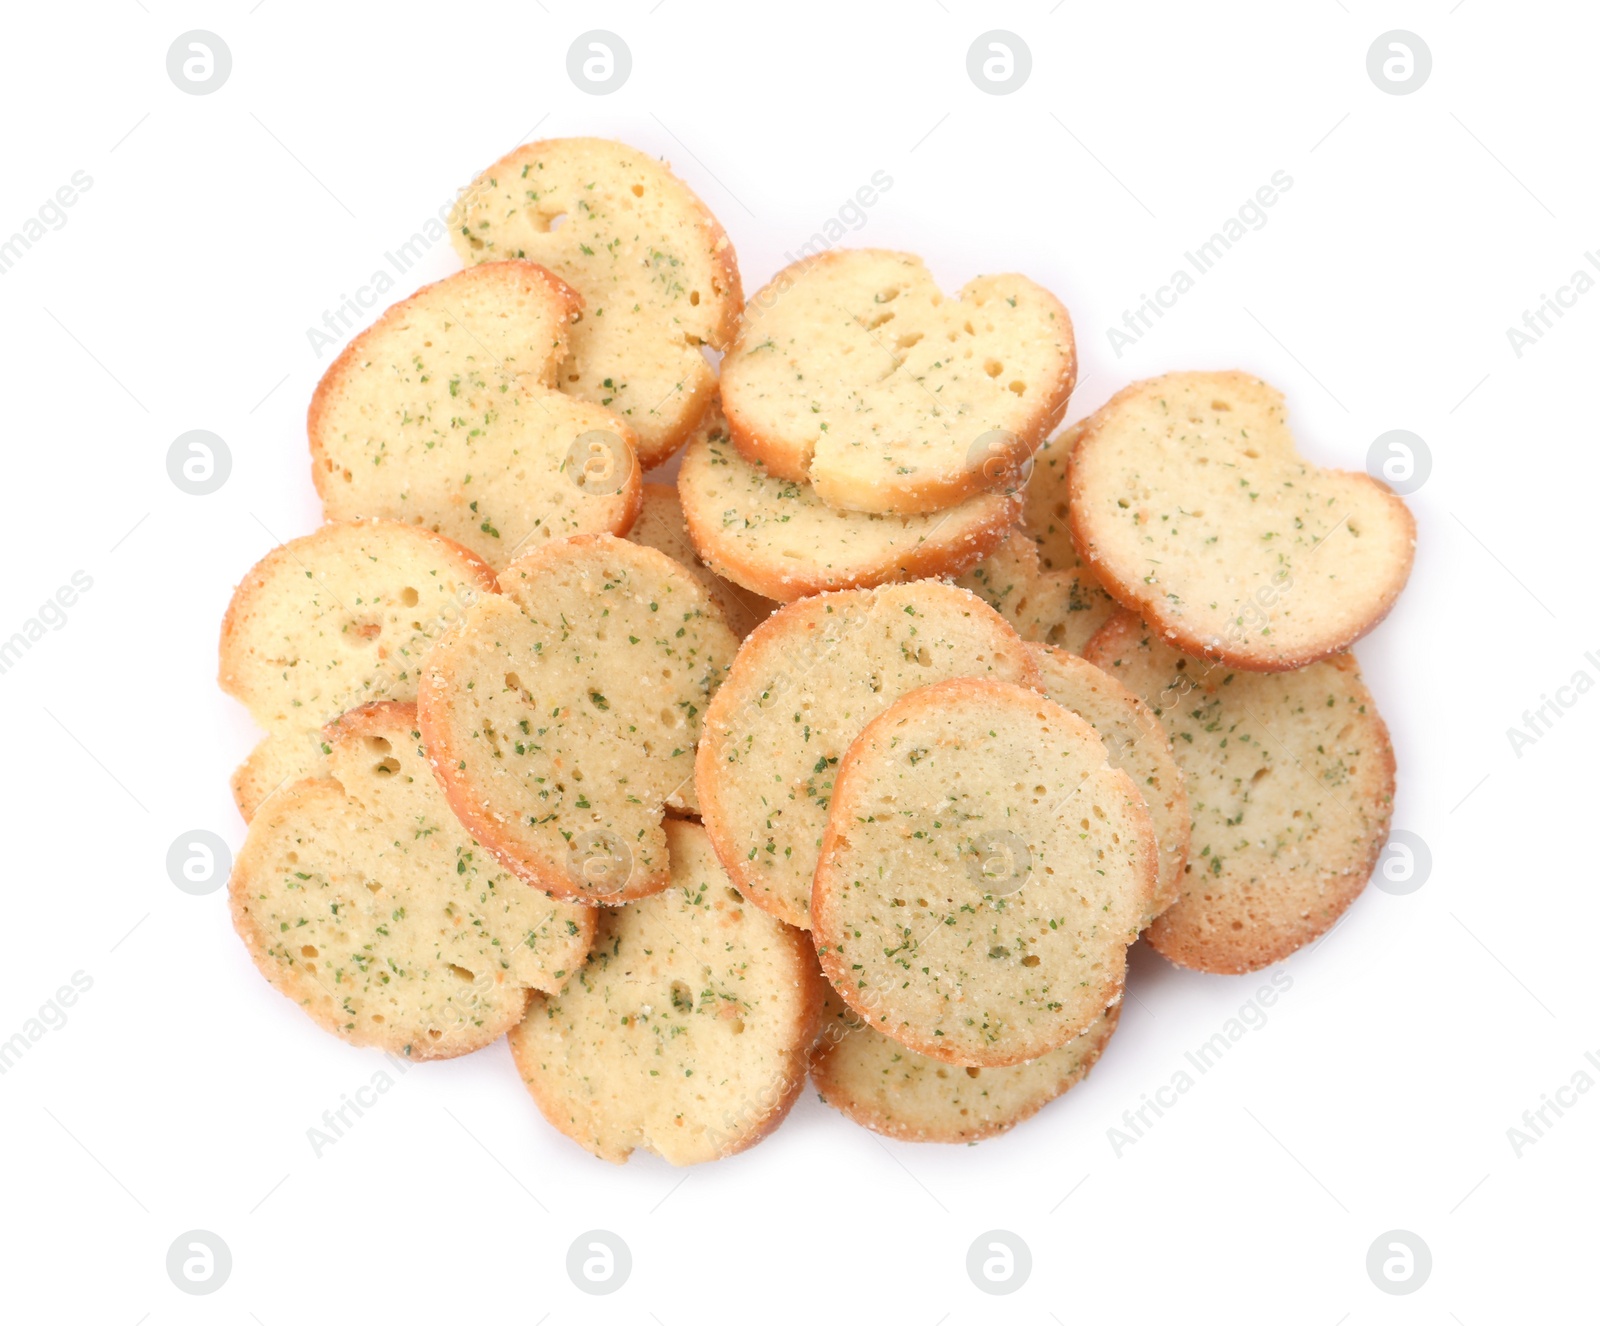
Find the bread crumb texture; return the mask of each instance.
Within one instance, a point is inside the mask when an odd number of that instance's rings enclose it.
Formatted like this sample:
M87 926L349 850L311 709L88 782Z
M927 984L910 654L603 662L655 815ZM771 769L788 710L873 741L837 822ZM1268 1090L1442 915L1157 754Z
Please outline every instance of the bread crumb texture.
M594 910L551 899L502 869L456 822L428 766L413 705L388 702L357 709L328 728L328 777L301 781L274 794L259 808L234 865L229 888L234 925L263 976L322 1026L353 1045L380 1047L413 1060L453 1057L480 1048L507 1032L522 1017L530 989L558 991L585 959L594 933Z
M476 178L457 201L450 218L452 239L462 260L470 264L509 258L533 260L552 271L579 293L585 307L570 329L570 355L562 364L556 385L564 394L596 404L624 419L635 435L644 469L663 463L682 443L715 392L716 377L701 348L727 349L744 300L733 247L717 219L667 165L621 143L595 138L568 138L531 143L515 149Z
M1327 932L1365 887L1389 830L1396 767L1388 733L1351 655L1343 654L1290 673L1251 673L1176 652L1131 614L1121 614L1090 643L1088 657L1142 698L1166 728L1185 781L1192 817L1190 848L1179 899L1145 934L1152 946L1175 963L1207 971L1237 974L1269 966Z
M1112 1005L1078 1037L1036 1059L1007 1067L965 1067L948 1064L912 1050L865 1025L830 989L824 1008L822 1031L812 1052L811 1073L823 1100L854 1121L881 1134L902 1141L961 1143L976 1141L1008 1131L1080 1082L1097 1062L1116 1027L1121 1005Z
M418 705L427 745L451 804L469 830L525 880L558 895L602 905L626 902L666 886L668 864L661 818L672 797L692 781L696 748L709 700L726 675L738 643L700 580L661 552L606 535L565 539L517 561L499 576L500 593L477 602L428 655Z
M733 446L721 410L713 410L689 444L677 480L691 536L701 555L727 579L781 602L831 590L858 588L962 572L1001 544L1021 512L1020 492L980 493L945 511L925 514L878 514L838 509L825 503L806 480L777 477L758 461L748 460Z
M233 777L236 801L246 820L269 793L284 783L325 771L322 727L348 710L382 700L409 702L415 699L421 659L429 645L480 595L494 590L494 573L482 560L447 538L395 521L333 523L272 549L239 583L225 615L219 647L219 685L243 703L268 735Z
M1014 532L991 554L955 581L981 596L1006 618L1025 640L1047 643L1078 654L1095 631L1116 611L1116 605L1089 574L1078 570L1049 571L1042 568L1036 545L1024 533Z
M733 1154L757 1142L782 1121L804 1081L807 1051L817 1032L823 986L805 936L745 904L720 867L702 827L686 821L668 821L671 885L654 897L601 915L593 957L560 994L532 998L526 1018L509 1037L517 1067L541 1112L553 1125L603 1160L622 1162L640 1146L679 1166Z
M971 675L1031 685L1037 674L1025 646L1000 616L971 593L941 581L822 595L792 603L764 623L748 640L711 708L696 764L697 791L705 823L724 865L745 897L787 923L809 929L812 883L840 760L862 729L903 695L929 682Z
M979 276L949 300L919 258L905 253L865 249L831 251L788 267L748 302L739 336L722 364L721 394L737 446L780 478L809 479L827 505L853 510L902 513L941 510L982 491L1016 487L1026 460L1060 421L1076 377L1075 346L1068 312L1051 293L1020 275Z
M600 406L556 392L558 369L567 356L569 328L583 305L573 289L534 263L500 261L436 281L390 309L348 346L320 381L307 414L314 482L331 521L381 515L445 534L498 569L547 541L579 533L626 533L638 513L640 475L630 426Z
M1403 500L1366 474L1319 469L1297 456L1281 393L1247 374L1174 373L1131 385L1095 413L1072 455L1069 510L1073 540L1112 595L1151 624L1175 647L1254 670L1292 670L1343 650L1384 618L1410 575L1416 526Z
M1143 798L1155 829L1159 856L1159 871L1151 910L1141 928L1177 901L1188 858L1190 811L1182 774L1162 723L1138 697L1102 669L1082 659L1046 646L1034 645L1030 647L1040 673L1039 691L1088 722L1102 739L1112 766L1128 773Z
M871 723L850 747L840 770L813 887L813 935L825 974L869 1026L943 1063L995 1068L1039 1058L1081 1034L1122 994L1128 948L1152 905L1157 869L1155 834L1142 798L1128 775L1109 766L1104 745L1089 724L1033 690L998 682L958 679L914 690Z

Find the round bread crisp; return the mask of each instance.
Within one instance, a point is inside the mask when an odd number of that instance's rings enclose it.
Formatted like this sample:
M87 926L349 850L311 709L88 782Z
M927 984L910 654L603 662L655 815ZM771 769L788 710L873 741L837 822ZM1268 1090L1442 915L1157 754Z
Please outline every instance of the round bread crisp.
M905 1047L861 1022L830 988L824 1008L823 1029L811 1053L811 1075L824 1101L866 1128L901 1141L968 1143L1006 1132L1081 1081L1097 1061L1118 1023L1121 1004L1110 1005L1080 1036L1030 1062L999 1068L964 1067L946 1064Z
M704 820L720 858L745 898L790 924L809 929L812 882L839 760L864 727L906 693L933 681L959 676L978 676L1031 685L1038 677L1026 647L998 614L969 592L936 580L817 596L788 605L751 634L711 707L696 761L696 789Z
M219 649L219 685L242 702L268 735L233 776L235 799L247 821L264 798L284 783L325 772L322 726L345 712L376 700L414 701L420 660L428 646L477 596L494 590L494 573L482 560L450 540L416 526L383 520L331 524L270 550L238 584L223 620Z
M776 609L779 604L729 581L713 570L699 555L690 537L677 490L670 484L646 482L642 488L643 503L639 517L627 537L632 541L661 551L686 568L700 580L723 613L731 629L741 639Z
M1072 455L1069 504L1072 539L1111 594L1158 629L1173 647L1254 671L1293 670L1344 650L1385 617L1411 573L1416 523L1402 500L1367 474L1318 469L1297 456L1281 393L1244 373L1174 373L1129 386L1094 415Z
M702 827L686 821L667 822L672 881L664 893L601 915L597 941L588 964L560 995L533 998L526 1018L509 1037L515 1062L536 1104L551 1124L602 1159L622 1163L636 1147L645 1147L678 1166L729 1156L760 1141L783 1120L804 1083L807 1051L816 1034L824 986L805 937L744 903L720 868Z
M1024 464L1063 415L1077 373L1074 341L1068 312L1051 293L1020 275L982 276L968 283L953 301L945 297L920 259L908 254L864 248L832 251L792 264L749 301L737 339L722 363L721 395L736 446L779 478L810 481L824 503L849 510L908 513L944 510L982 491L1016 487Z
M500 595L486 597L465 611L460 626L441 639L425 659L418 704L428 749L451 805L468 830L522 879L557 896L598 905L627 902L665 888L669 869L661 817L671 798L693 779L695 750L709 700L725 676L739 644L701 582L664 554L605 534L562 540L516 561L499 576Z
M1036 546L1024 533L1014 532L990 555L956 579L956 583L980 595L1007 618L1025 640L1050 644L1078 654L1094 633L1118 608L1090 576L1078 570L1044 571Z
M621 143L595 138L544 140L518 147L482 173L462 194L451 214L452 241L467 264L507 258L529 259L546 266L581 294L585 311L570 330L571 357L562 366L558 386L565 394L600 405L625 420L636 436L639 455L645 470L662 463L682 444L716 390L716 378L700 347L724 350L732 340L744 299L734 251L720 223L666 164Z
M329 520L381 516L423 526L452 538L498 569L546 541L580 533L626 533L638 513L640 476L630 427L601 407L556 392L557 370L567 355L569 327L583 307L577 294L547 270L529 262L498 262L467 270L428 286L393 307L352 341L320 380L307 414L313 478Z
M959 573L988 554L1004 539L1022 509L1020 492L978 494L943 512L898 515L839 510L826 505L807 482L774 477L760 463L746 459L731 443L721 411L714 408L688 445L677 481L690 534L702 556L728 579L774 599L788 601L811 594Z
M1396 768L1388 734L1351 654L1342 654L1291 673L1255 674L1177 653L1134 616L1125 612L1112 620L1091 643L1086 656L1143 698L1171 736L1175 758L1183 771L1194 822L1180 898L1144 934L1150 945L1174 963L1208 972L1241 973L1269 966L1325 933L1363 890L1388 835Z
M1132 778L1108 765L1106 749L1090 724L1032 690L1000 682L958 678L914 690L867 726L841 762L813 886L813 936L824 973L869 1026L941 1062L986 1067L1018 1064L1047 1054L1085 1031L1123 992L1127 952L1152 904L1158 865L1152 822Z
M1078 654L1094 632L1121 608L1093 573L1072 542L1069 505L1071 457L1076 444L1092 420L1091 416L1064 429L1045 442L1034 458L1024 492L1023 530L1037 545L1041 572L1069 574L1074 582L1071 616L1052 643Z
M1086 660L1046 646L1031 645L1040 674L1039 691L1090 723L1105 744L1111 765L1128 773L1143 797L1155 831L1159 855L1159 868L1151 911L1144 919L1144 926L1177 901L1189 853L1190 812L1182 775L1164 728L1148 707L1119 681Z
M503 871L456 822L427 763L413 705L385 702L355 710L327 728L329 777L300 781L272 795L259 809L235 862L229 886L234 925L263 976L325 1028L354 1045L377 1046L412 1059L449 1058L476 1050L507 1032L523 1017L529 990L559 991L582 964L594 936L594 910L551 899Z

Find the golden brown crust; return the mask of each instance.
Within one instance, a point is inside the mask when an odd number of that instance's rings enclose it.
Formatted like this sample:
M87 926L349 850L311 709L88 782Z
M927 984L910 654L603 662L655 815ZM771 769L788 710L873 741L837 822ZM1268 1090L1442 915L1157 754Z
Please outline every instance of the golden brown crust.
M1144 934L1151 946L1175 964L1206 972L1237 975L1267 967L1320 938L1339 920L1367 885L1387 840L1395 785L1396 761L1389 734L1351 654L1339 654L1295 673L1235 674L1228 664L1189 656L1170 669L1145 670L1157 692L1142 697L1175 735L1200 704L1231 703L1237 712L1207 708L1206 724L1229 721L1235 750L1259 726L1267 736L1255 744L1299 770L1313 759L1333 761L1316 786L1329 803L1326 827L1312 832L1299 827L1321 809L1300 798L1277 813L1246 795L1237 806L1206 803L1224 794L1206 781L1214 770L1200 740L1173 740L1172 747L1190 788L1196 816L1181 897ZM1294 750L1295 733L1275 730L1259 698L1245 698L1234 686L1297 686L1313 676L1325 682L1327 710L1338 714L1341 701L1347 710L1335 735L1307 750ZM1126 611L1103 626L1086 651L1088 659L1141 692L1133 673L1140 655L1152 647L1173 654L1154 631ZM1259 872L1251 873L1235 863L1257 841L1278 843ZM1323 711L1322 700L1297 707L1307 717Z
M820 501L807 484L775 479L731 446L721 410L713 403L688 447L677 479L684 517L697 552L720 576L766 598L789 602L815 594L964 573L1005 542L1022 509L1022 492L980 494L965 505L932 515L897 516L832 510ZM729 486L725 493L716 485L723 474Z
M852 885L839 863L858 827L859 809L871 801L869 764L894 742L907 717L948 706L983 703L997 710L1019 704L1030 710L1042 709L1073 743L1104 753L1103 743L1090 723L1044 696L1007 683L975 678L957 678L928 685L908 694L866 726L841 760L813 886L812 935L824 973L841 999L869 1025L884 1026L886 1010L899 1003L895 989L867 985L867 978L844 942L850 931L841 904ZM892 1026L892 1039L933 1059L962 1066L1007 1067L1041 1057L1084 1032L1097 1014L1091 1011L1078 1022L1064 1021L1047 1028L1014 1029L1008 1040L961 1044L938 1028L930 1029L899 1016ZM1119 898L1128 923L1124 946L1136 938L1139 919L1149 913L1157 886L1159 851L1154 829L1137 786L1125 772L1105 765L1099 772L1107 800L1135 807L1123 826L1138 839L1128 854L1134 870ZM1101 982L1091 998L1095 1010L1120 1002L1126 979L1125 947L1117 947L1115 961L1094 964L1080 950L1073 958L1084 966L1083 986L1095 974ZM937 882L916 881L926 891L938 891Z
M508 805L505 786L495 789L502 794L492 802L473 772L477 752L456 739L453 710L458 686L446 651L462 644L459 638L444 640L430 655L418 688L419 719L432 766L454 814L478 842L518 876L553 896L590 906L617 906L661 892L670 879L664 843L653 867L638 859L642 850L634 843L625 881L602 892L591 891L546 852L514 831L528 808ZM622 558L644 572L664 578L705 616L704 630L710 633L714 650L725 635L730 659L738 645L714 601L692 573L659 550L600 534L575 536L552 542L518 559L502 572L497 582L507 605L505 612L524 616L517 596L526 580L586 556ZM655 821L658 836L666 808L665 794ZM574 801L588 809L586 795L579 793ZM489 600L478 609L495 607Z
M882 477L867 489L861 481L845 480L814 464L809 450L765 431L742 406L738 391L729 392L726 376L722 399L734 445L750 461L762 464L775 476L810 482L825 502L840 509L906 514L945 510L984 492L1013 487L1026 462L1064 417L1077 376L1076 350L1070 315L1056 295L1034 286L1059 318L1064 352L1061 367L1033 412L1005 430L996 430L982 465L969 465L956 474ZM789 264L749 300L749 306L771 307L802 278L820 270L868 256L904 260L909 256L893 250L870 249L835 249ZM730 362L749 352L749 338L766 331L747 315L727 355ZM981 276L963 287L955 299L961 303L981 285L1006 278Z
M1257 392L1266 385L1246 373L1230 371L1204 374L1174 374L1129 385L1085 422L1067 470L1070 537L1103 586L1124 608L1156 626L1167 645L1193 656L1213 659L1244 670L1270 672L1297 670L1345 651L1385 619L1408 580L1413 562L1416 522L1407 505L1386 486L1362 472L1308 468L1322 479L1368 490L1385 503L1388 517L1399 522L1406 552L1392 564L1387 580L1372 589L1368 613L1338 628L1328 628L1314 640L1295 648L1263 642L1261 636L1199 629L1194 621L1172 610L1171 583L1138 573L1132 563L1108 556L1102 537L1101 519L1086 462L1119 422L1118 407L1141 399L1167 383L1199 377L1215 383L1220 391ZM1251 599L1243 598L1228 611L1252 612ZM1257 591L1276 590L1278 581L1268 581Z
M1006 1133L1082 1081L1097 1063L1118 1024L1122 1005L1114 1003L1083 1035L1030 1064L984 1069L947 1065L891 1041L889 1037L858 1022L853 1028L827 1018L811 1054L811 1075L824 1102L875 1133L901 1141L954 1144L970 1143ZM958 1074L982 1082L999 1082L1008 1100L975 1102L936 1111L909 1100L912 1076L931 1072L941 1077ZM863 1066L850 1060L864 1051L863 1038L875 1049L893 1054L892 1065L878 1066L878 1078L863 1080ZM1038 1079L1024 1094L1005 1079L1022 1074ZM892 1075L897 1069L902 1080L897 1082Z
M753 847L735 828L741 818L730 800L753 793L750 777L730 772L748 726L739 721L740 714L760 707L770 673L800 661L799 681L813 668L836 662L852 664L850 679L857 685L876 685L873 695L882 694L883 678L880 666L846 652L851 631L868 617L875 590L849 590L799 600L780 609L752 631L736 657L728 678L711 702L695 761L696 792L704 824L723 867L746 899L789 925L806 928L805 899L791 901L782 895L782 880L766 880L752 863ZM984 636L958 664L1034 687L1039 673L1027 648L998 614L976 595L938 580L925 586L885 586L875 592L902 606L890 614L898 623L914 619L904 609L915 609L924 621L930 614L929 598L947 600L971 611L974 629ZM825 696L819 692L812 725L807 725L802 765L820 758L824 779L827 765L842 756L858 732L854 728L835 743L824 731L825 724L865 701L841 688ZM819 792L808 785L805 798L793 813L807 826L799 841L785 844L784 859L813 851L823 828L818 815L813 838L807 811ZM772 763L761 763L754 773L764 781L780 773Z

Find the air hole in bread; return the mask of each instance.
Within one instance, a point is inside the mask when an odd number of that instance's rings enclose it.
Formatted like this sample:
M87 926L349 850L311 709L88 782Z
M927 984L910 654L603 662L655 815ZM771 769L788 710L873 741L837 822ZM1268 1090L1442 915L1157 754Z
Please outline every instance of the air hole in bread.
M1021 396L1025 394L1026 390L1026 386L1025 382L1020 380L1014 380L1008 384L1008 389L1016 395Z
M931 666L932 658L930 651L926 646L921 646L918 650L915 657L917 663L922 666Z
M644 186L637 183L631 186L631 193L637 198L642 198L645 191Z
M1252 784L1259 783L1261 779L1267 776L1269 772L1268 767L1261 767L1256 771L1251 780Z
M674 980L670 988L670 996L673 1007L682 1012L688 1012L693 1010L694 1003L692 993L688 985L680 980Z
M1214 400L1210 403L1212 409L1219 412L1227 412L1231 410L1231 404L1224 400Z
M1037 954L1030 954L1021 959L1021 965L1030 968L1039 966L1041 960Z
M511 690L520 691L522 688L518 674L511 672L507 672L504 677L504 682L506 689Z
M447 964L447 970L453 976L464 983L472 983L474 979L473 973L467 969L455 964Z
M378 736L368 736L363 738L367 749L373 753L386 754L391 751L392 747L388 739Z
M395 758L389 757L373 765L373 773L390 777L400 771L400 764Z
M1003 371L1004 366L1000 361L991 359L984 364L984 369L988 376L992 378L997 378Z
M544 229L547 232L553 232L559 229L567 220L567 214L563 212L552 216L545 222Z
M965 1071L968 1077L975 1079L979 1077L981 1071L979 1067L973 1066L968 1066Z
M743 901L743 895L735 888L728 885L725 889L725 893L731 902L742 905Z
M405 606L409 607L416 606L419 600L419 595L417 590L411 587L407 587L401 591L400 602Z
M303 945L301 951L302 958L315 959L318 955L318 951L316 947L311 945Z
M698 290L690 291L689 302L691 306L698 306L700 302L700 295Z
M882 304L888 303L895 299L900 292L899 287L887 287L875 295L875 302Z
M900 335L896 340L896 348L902 350L911 348L920 342L925 334L921 332L908 332Z
M895 314L891 311L884 311L876 314L869 320L863 324L866 330L871 331L885 324L894 318Z

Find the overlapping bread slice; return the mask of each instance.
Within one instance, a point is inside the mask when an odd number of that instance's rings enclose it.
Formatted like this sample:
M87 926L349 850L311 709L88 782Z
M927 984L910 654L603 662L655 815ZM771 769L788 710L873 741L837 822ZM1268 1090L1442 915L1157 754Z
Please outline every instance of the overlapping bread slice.
M1081 420L1049 438L1035 455L1024 490L1023 530L1037 545L1041 572L1070 575L1075 583L1072 615L1060 638L1050 642L1081 654L1082 644L1121 607L1098 580L1072 542L1070 522L1070 472L1072 452L1091 419Z
M730 582L711 568L699 555L689 534L677 489L666 483L645 482L642 491L642 508L638 519L627 537L632 541L661 551L686 568L700 580L723 613L728 625L741 639L779 606L770 599Z
M696 788L704 822L725 868L746 898L787 923L809 929L812 882L839 761L864 727L906 693L933 681L968 675L1032 685L1038 676L1025 645L998 614L971 593L937 580L917 583L820 595L787 605L755 630L740 651L727 681L711 705L695 765Z
M954 300L945 297L921 260L907 253L837 249L789 266L749 301L737 339L722 363L721 396L737 447L781 479L809 479L824 503L849 510L909 513L946 509L978 493L1017 485L1025 462L1063 415L1076 375L1075 346L1068 312L1052 294L1020 275L983 276L968 283Z
M583 307L577 293L545 269L529 262L497 262L473 268L425 287L390 309L351 342L320 381L307 414L314 480L329 520L381 516L423 526L452 538L498 569L546 541L580 533L626 533L638 513L640 480L631 429L612 412L556 391L557 370L567 353L569 329Z
M1095 413L1072 455L1069 504L1072 540L1112 595L1155 627L1173 647L1256 671L1294 669L1344 650L1385 616L1410 575L1416 524L1401 498L1365 474L1319 469L1297 456L1281 393L1244 373L1176 373L1132 384Z
M333 523L273 549L239 582L223 621L219 650L219 685L245 704L267 735L233 776L233 792L241 813L249 820L262 800L281 784L324 771L323 725L347 711L377 700L414 701L420 660L430 643L477 597L494 589L494 572L472 552L433 532L391 520Z
M739 644L701 581L663 553L606 534L553 542L515 562L498 576L500 591L465 610L460 625L437 643L425 661L418 702L423 733L451 806L472 834L520 877L552 894L597 905L627 902L665 888L669 869L661 815L693 778L695 750L708 705Z
M1110 1005L1080 1036L1030 1062L1010 1066L985 1068L950 1065L908 1048L866 1025L830 988L824 1008L823 1028L811 1053L811 1076L825 1102L872 1131L906 1142L972 1142L1006 1132L1081 1081L1098 1060L1118 1023L1121 1004Z
M1037 1059L1082 1034L1123 993L1127 950L1152 906L1158 867L1155 833L1143 799L1130 776L1108 764L1105 746L1089 724L1036 691L1000 682L962 678L923 687L906 695L864 729L840 764L813 888L812 933L824 972L848 1004L876 1031L944 1063L996 1068Z
M1290 673L1251 673L1176 652L1130 613L1115 617L1090 644L1086 656L1142 698L1165 726L1184 777L1194 823L1180 897L1145 933L1152 946L1175 963L1211 972L1244 973L1274 963L1326 932L1363 890L1388 834L1396 767L1387 731L1351 655L1341 654Z
M734 250L722 227L695 194L661 162L621 143L591 137L537 141L517 148L487 169L464 191L451 213L452 240L465 263L511 258L533 260L554 272L580 293L585 308L570 330L570 358L562 365L558 385L565 394L600 405L624 419L634 432L644 469L658 465L680 446L715 391L716 378L701 348L727 349L744 300Z
M1144 918L1141 929L1178 901L1188 856L1191 827L1190 810L1183 777L1166 732L1158 718L1133 692L1104 670L1083 659L1044 645L1031 645L1040 674L1039 691L1088 722L1102 739L1112 766L1123 770L1133 779L1150 814L1158 847L1159 867L1150 913Z
M1036 544L1022 532L1012 532L996 550L956 579L956 583L977 593L1005 616L1025 640L1046 643L1077 653L1118 607L1090 576L1075 569L1052 571L1043 569Z
M588 964L560 994L532 999L526 1019L510 1036L517 1067L541 1112L553 1125L600 1158L622 1163L636 1147L645 1147L677 1166L728 1156L758 1142L783 1120L804 1082L807 1051L817 1031L823 985L806 937L746 904L723 873L702 827L686 821L667 822L671 885L654 897L600 915L598 938Z
M842 510L827 505L806 481L774 477L761 463L747 459L732 445L721 410L714 406L689 444L680 468L678 487L691 538L703 557L726 579L783 602L812 594L960 573L998 547L1021 512L1020 491L980 493L945 511L925 514L878 514Z
M441 793L423 750L414 705L384 702L354 710L327 728L329 776L302 780L275 793L260 807L234 865L229 889L234 925L263 976L322 1026L352 1044L381 1047L414 1060L468 1054L504 1034L522 1018L530 990L559 991L583 962L594 934L594 910L551 899L505 871L460 827Z

